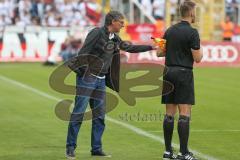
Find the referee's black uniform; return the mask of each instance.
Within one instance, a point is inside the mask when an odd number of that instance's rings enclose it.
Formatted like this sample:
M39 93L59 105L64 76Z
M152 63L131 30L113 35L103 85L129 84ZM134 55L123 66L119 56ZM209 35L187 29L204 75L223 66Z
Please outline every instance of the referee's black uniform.
M188 104L193 105L195 104L194 89L194 79L192 70L194 61L192 54L191 49L198 50L200 49L200 40L199 35L197 30L191 27L190 23L186 21L181 21L181 22L171 27L165 32L164 39L166 39L166 56L165 63L166 67L165 71L166 73L162 79L169 82L174 85L173 91L169 94L162 96L162 104Z

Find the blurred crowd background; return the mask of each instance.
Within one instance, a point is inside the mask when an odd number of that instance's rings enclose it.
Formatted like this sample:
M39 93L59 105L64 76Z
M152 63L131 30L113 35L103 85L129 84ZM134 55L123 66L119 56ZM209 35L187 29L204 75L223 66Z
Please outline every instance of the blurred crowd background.
M0 0L0 33L3 33L10 26L17 28L37 27L46 28L64 28L70 31L73 27L88 30L88 27L101 26L104 22L104 15L111 10L117 10L123 13L126 18L125 23L125 27L121 33L121 37L126 40L139 41L149 40L149 34L160 37L162 36L167 27L176 23L179 21L179 4L184 0ZM194 0L198 3L197 12L197 23L193 26L198 29L201 36L201 40L214 42L227 41L240 43L240 0ZM61 54L64 59L68 59L65 55L67 50L74 52L81 47L81 42L77 47L75 42L80 42L75 33L68 36L61 48Z
M96 23L100 17L101 6L101 5L94 0L90 0L86 1L82 0L0 0L0 26L12 25L23 26L31 25L52 26L54 27L59 26L70 26L74 25L83 26L96 25ZM88 16L95 16L95 21L91 20L86 14L91 14Z
M125 16L128 24L141 24L148 23L155 24L158 30L163 30L167 27L177 22L179 19L178 5L184 0L0 0L0 27L2 28L6 26L11 25L23 27L30 26L66 27L77 26L81 27L92 26L96 26L102 23L101 19L108 10L112 9L121 11ZM232 36L240 34L240 0L195 0L198 4L198 22L196 25L205 40L214 40L221 35L223 36L230 35ZM222 33L230 29L232 33Z

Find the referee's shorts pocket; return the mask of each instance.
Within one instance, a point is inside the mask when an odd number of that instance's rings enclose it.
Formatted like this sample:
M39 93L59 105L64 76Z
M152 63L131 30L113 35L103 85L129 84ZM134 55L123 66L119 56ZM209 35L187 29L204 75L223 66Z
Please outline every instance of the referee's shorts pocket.
M192 70L185 69L187 70L180 70L179 73L179 80L176 84L176 95L175 100L180 104L195 104L194 86L194 79Z
M188 69L179 69L177 74L178 78L177 78L179 83L182 83L188 85L186 84L192 83L193 79L193 71Z

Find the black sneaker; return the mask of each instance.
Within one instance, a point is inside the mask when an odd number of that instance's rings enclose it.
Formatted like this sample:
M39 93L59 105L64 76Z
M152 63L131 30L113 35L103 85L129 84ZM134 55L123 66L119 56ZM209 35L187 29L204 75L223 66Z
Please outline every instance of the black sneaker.
M179 153L177 157L178 160L198 160L198 159L194 157L193 153L189 152L188 152L184 155L181 154L183 153Z
M175 156L173 152L169 152L165 151L163 155L163 160L167 160L176 159L177 158L176 154Z
M111 158L111 155L108 155L102 151L93 151L95 152L91 152L91 154L92 156L105 157Z
M75 159L75 148L73 147L67 147L66 150L66 158L69 159Z

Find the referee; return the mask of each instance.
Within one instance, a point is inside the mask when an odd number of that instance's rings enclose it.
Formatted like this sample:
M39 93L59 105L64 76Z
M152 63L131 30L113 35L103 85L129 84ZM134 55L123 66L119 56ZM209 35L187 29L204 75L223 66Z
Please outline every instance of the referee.
M193 65L194 61L199 64L202 58L202 54L200 50L200 40L199 35L197 30L191 27L191 23L194 23L195 21L196 4L190 0L183 2L180 6L181 22L174 25L167 29L163 38L166 39L166 52L164 52L159 49L158 52L158 56L166 57L165 64L166 65L165 72L163 79L173 84L174 88L172 92L166 95L162 95L162 104L166 104L166 113L164 119L163 125L165 144L166 151L164 152L163 157L165 159L193 160L198 160L194 156L188 149L188 142L190 129L189 128L190 124L191 108L195 103L194 88ZM177 107L179 112L178 127L178 132L180 143L180 151L178 155L174 155L173 150L171 144L174 126L174 117L177 111ZM165 90L167 86L163 85L163 90Z

